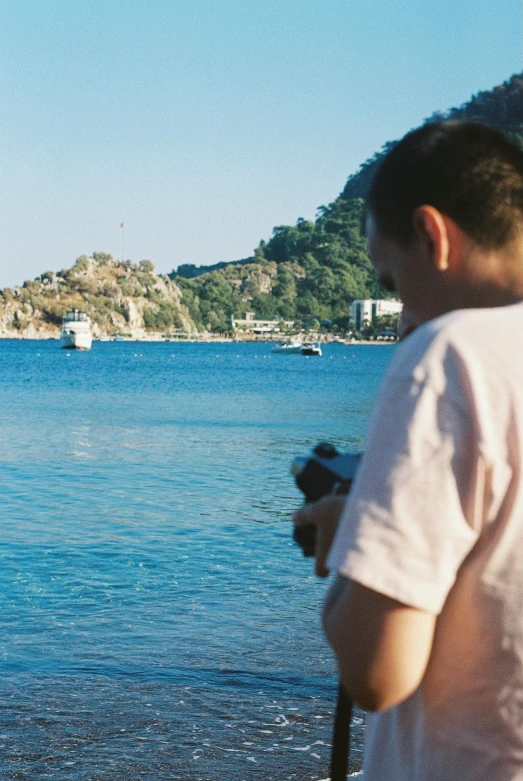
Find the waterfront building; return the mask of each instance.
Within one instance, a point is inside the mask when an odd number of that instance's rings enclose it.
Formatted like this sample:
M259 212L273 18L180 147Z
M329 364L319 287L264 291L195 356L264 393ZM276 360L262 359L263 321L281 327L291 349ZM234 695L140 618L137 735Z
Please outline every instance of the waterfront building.
M378 317L401 314L403 306L402 302L395 299L367 299L365 300L354 300L351 305L350 310L350 319L356 331L360 331L364 325L373 325Z
M282 328L294 328L294 321L282 320L281 318L267 319L256 319L255 312L246 312L243 317L238 318L231 316L231 323L233 332L240 332L244 334L264 335L281 332Z

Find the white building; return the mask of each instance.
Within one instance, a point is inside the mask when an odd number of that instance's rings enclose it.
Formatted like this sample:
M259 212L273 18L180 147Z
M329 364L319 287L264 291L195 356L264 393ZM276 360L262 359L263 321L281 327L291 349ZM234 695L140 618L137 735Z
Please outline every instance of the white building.
M280 332L280 327L282 323L288 328L294 327L294 321L282 321L282 319L269 319L267 320L255 319L255 312L246 312L243 318L239 318L231 317L231 323L233 331L260 335Z
M378 300L368 299L366 300L356 300L352 302L350 310L350 318L354 326L356 331L360 331L364 323L373 324L378 316L401 314L403 307L402 302L394 299L384 299Z

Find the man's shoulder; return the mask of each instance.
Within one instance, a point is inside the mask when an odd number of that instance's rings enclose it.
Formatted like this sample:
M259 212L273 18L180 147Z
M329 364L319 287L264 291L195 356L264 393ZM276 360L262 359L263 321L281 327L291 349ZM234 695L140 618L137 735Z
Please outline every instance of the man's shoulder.
M430 375L443 379L443 375L475 361L486 363L499 360L503 356L519 355L523 349L523 302L510 306L491 308L457 310L430 321L416 329L398 348L395 358L391 366L391 373L404 379L413 378L422 379Z
M427 332L434 336L441 335L446 338L456 341L462 338L482 340L491 333L495 338L499 334L506 334L523 321L523 301L512 305L487 308L476 308L456 310L433 320L426 324Z

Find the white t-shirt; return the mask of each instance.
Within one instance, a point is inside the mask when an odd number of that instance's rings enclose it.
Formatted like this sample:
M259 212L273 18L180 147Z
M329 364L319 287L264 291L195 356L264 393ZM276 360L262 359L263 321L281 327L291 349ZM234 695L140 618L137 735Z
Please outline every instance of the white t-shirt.
M364 765L364 781L523 781L523 303L509 307L455 312L424 325L398 347L374 407L366 450L328 559L330 569L401 602L438 615L433 650L419 690L401 704L379 714L369 714Z

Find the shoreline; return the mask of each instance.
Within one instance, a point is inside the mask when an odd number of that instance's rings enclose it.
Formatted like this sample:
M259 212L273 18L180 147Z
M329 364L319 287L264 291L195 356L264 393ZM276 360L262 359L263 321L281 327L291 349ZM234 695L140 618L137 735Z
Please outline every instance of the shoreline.
M280 339L254 338L246 338L236 339L232 337L226 337L206 335L199 337L190 337L168 338L151 335L146 336L126 337L93 337L93 342L104 343L124 342L133 343L165 343L169 344L184 343L193 343L216 344L226 343L237 344L246 343L269 344L276 344L285 340ZM383 339L367 340L355 340L351 339L343 340L335 338L317 339L303 340L322 345L341 345L345 346L368 345L392 345L397 344L398 340ZM0 335L0 341L60 341L59 336L37 335L24 336L20 335Z

